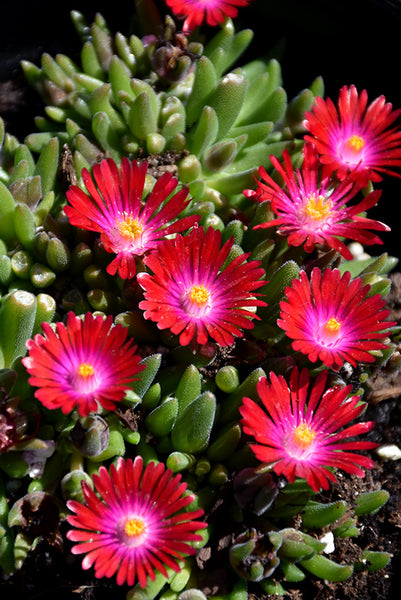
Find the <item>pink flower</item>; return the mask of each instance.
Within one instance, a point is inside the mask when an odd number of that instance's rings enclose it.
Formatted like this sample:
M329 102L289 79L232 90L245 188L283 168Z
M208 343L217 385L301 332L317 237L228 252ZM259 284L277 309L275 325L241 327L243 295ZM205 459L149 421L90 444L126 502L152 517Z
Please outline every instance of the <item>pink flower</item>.
M76 407L80 415L85 416L98 410L98 404L107 410L114 410L116 403L122 399L139 372L145 367L139 364L141 357L135 354L137 346L132 345L132 340L126 341L128 330L119 324L112 326L113 318L110 314L105 320L101 315L94 316L88 312L83 320L70 311L67 316L67 327L61 322L57 322L55 331L45 321L42 325L44 336L37 334L34 339L27 341L28 355L22 361L30 376L29 380L30 385L38 387L35 393L36 398L47 408L52 409L60 408L64 414L68 414Z
M360 185L347 179L340 183L336 182L325 172L319 177L320 166L318 154L314 145L308 142L304 147L304 160L301 171L294 171L288 151L283 151L284 165L273 156L269 157L284 181L285 188L280 187L267 173L263 166L259 168L259 173L263 181L259 182L255 194L246 194L259 202L270 201L272 210L278 218L258 225L253 228L258 229L278 226L278 233L283 236L288 236L288 245L299 246L303 244L306 252L312 252L317 244L337 250L347 259L352 259L352 254L340 238L344 237L368 245L382 243L381 239L369 230L390 231L389 227L381 222L360 216L362 212L376 205L382 191L373 191L357 204L350 206L346 205L360 190Z
M270 383L264 376L258 381L257 390L262 406L248 398L243 398L243 404L240 410L244 433L253 437L256 443L250 445L258 460L272 465L276 475L284 475L289 482L293 483L296 477L304 478L315 492L329 487L329 480L336 482L336 478L328 467L338 468L349 473L364 477L364 472L361 468L372 468L374 463L370 458L348 451L372 449L378 445L374 443L365 441L343 441L349 438L370 431L374 425L373 421L355 424L342 428L361 415L365 407L360 402L360 396L347 397L352 388L352 384L345 387L337 386L325 389L328 371L321 371L310 386L308 369L303 369L300 374L296 366L292 371L289 387L283 376L270 373Z
M380 172L400 176L388 167L401 166L401 131L391 126L401 113L401 109L392 111L392 103L386 103L385 97L381 95L368 105L368 97L365 89L359 96L355 85L349 87L343 86L340 90L337 109L331 99L316 98L316 103L310 112L306 112L304 125L311 135L306 135L305 140L314 141L321 156L321 161L325 164L343 180L350 172L353 178L358 179L364 188L370 180L376 182L382 179Z
M235 18L238 13L237 7L246 6L252 0L166 0L167 5L171 8L174 13L180 17L185 17L185 21L183 27L183 31L191 31L202 24L206 19L207 25L214 26L224 22L225 18Z
M292 346L295 351L299 351L308 356L309 360L314 363L319 359L327 366L337 370L347 361L354 366L358 363L374 363L375 357L371 352L387 348L386 344L379 341L389 335L388 329L397 323L384 320L391 311L383 309L386 301L378 294L367 297L370 288L369 284L364 286L360 278L351 279L351 274L347 270L341 277L341 272L337 269L332 270L327 267L322 273L320 269L314 267L310 281L305 271L301 271L299 279L293 280L292 285L285 290L285 299L280 303L281 313L277 323L293 341Z
M107 268L107 272L113 276L117 272L122 279L133 278L136 272L135 258L143 255L156 247L159 240L169 235L184 231L191 227L199 220L199 216L190 216L175 220L190 202L186 200L188 188L182 189L165 202L178 184L178 180L172 177L171 173L165 173L157 180L148 198L142 203L142 198L148 165L145 161L139 164L135 160L131 164L125 156L121 163L121 175L113 159L106 159L93 167L94 182L86 168L81 173L89 195L85 194L78 186L71 186L66 195L71 206L65 206L64 211L72 225L88 230L98 232L106 251L117 255Z
M78 529L68 531L67 536L72 542L80 542L72 547L72 554L85 554L82 564L83 570L94 566L96 578L111 577L117 573L117 584L133 586L137 579L142 589L146 586L148 578L155 580L155 570L167 577L166 566L177 572L181 570L178 562L184 555L193 555L197 551L190 543L203 539L195 532L206 527L206 523L193 520L203 515L203 510L185 511L186 507L195 499L193 494L184 495L187 485L181 482L181 475L175 475L161 463L150 463L144 468L142 457L138 456L134 460L119 458L116 466L112 464L109 471L102 465L98 474L93 475L94 492L85 482L82 486L86 506L74 500L67 501L67 507L76 514L66 518L69 524Z
M266 283L259 279L265 274L258 261L245 262L250 254L241 254L225 265L227 259L233 244L233 239L228 240L221 248L221 232L210 227L205 233L203 227L196 227L186 236L177 235L174 240L167 240L159 244L157 250L145 258L145 264L154 274L142 273L138 274L138 283L144 290L145 300L138 305L144 311L144 317L155 321L159 329L170 329L172 333L180 336L179 341L181 345L188 345L193 339L199 344L206 344L209 336L222 346L233 345L234 336L242 336L241 329L251 329L253 325L252 319L257 317L254 312L256 307L266 305L263 301L256 299L254 291Z

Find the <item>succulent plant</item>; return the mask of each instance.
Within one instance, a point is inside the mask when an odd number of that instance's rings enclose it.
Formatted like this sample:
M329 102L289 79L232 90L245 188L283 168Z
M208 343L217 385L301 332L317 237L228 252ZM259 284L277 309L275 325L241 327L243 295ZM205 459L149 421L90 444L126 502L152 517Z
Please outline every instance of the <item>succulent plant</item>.
M323 533L331 532L334 541L359 536L362 518L379 510L389 497L383 489L362 493L352 507L345 501L325 503L303 479L290 482L274 471L274 465L260 465L245 436L240 410L245 397L261 405L257 384L271 373L286 376L299 364L315 376L323 369L295 351L278 320L286 292L301 273L335 268L370 287L366 298L385 297L391 287L388 275L398 260L386 254L356 256L346 261L335 248L306 253L272 230L253 228L274 218L270 202L255 202L247 191L256 187L259 166L282 184L272 161L286 150L295 168L303 161L304 116L325 91L321 77L288 101L277 60L257 58L241 65L241 59L252 40L251 30L237 31L229 18L206 43L179 31L171 16L161 19L152 2L137 2L139 27L146 23L146 30L135 35L112 34L100 13L90 26L77 10L71 18L83 44L79 66L67 56L43 54L40 67L23 60L24 75L44 100L46 114L35 119L37 130L21 141L0 129L0 567L12 575L44 536L54 541L74 502L84 503L107 464L112 470L120 457L141 457L145 466L162 463L185 483L184 497L194 497L187 511L204 510L207 525L191 543L198 556L179 557L179 572L170 564L143 588L138 584L125 592L128 600L204 600L208 576L213 578L214 559L229 572L217 597L246 599L248 594L286 594L286 586L312 576L328 581L343 581L356 572L384 568L391 555L366 549L357 560L342 565L327 556ZM75 185L86 192L84 180L105 157L120 165L124 157L149 163L142 196L143 204L164 172L172 173L191 198L181 216L199 216L199 227L217 229L227 250L223 269L232 261L257 261L264 273L257 292L237 307L248 323L255 316L254 328L226 348L212 337L205 343L180 344L178 336L145 318L139 304L144 295L137 280L109 275L110 257L98 233L73 226L64 211L67 190ZM73 355L71 338L57 326L71 312L82 318L89 312L110 319L138 344L142 370L139 379L128 383L118 408L87 415L50 409L40 401L24 362L27 348L40 347L58 334ZM347 371L348 364L329 373L329 385L344 387L353 379L353 394L361 404L373 364ZM372 351L376 365L385 365L394 351L397 328L390 322L384 347ZM92 367L81 358L82 379L90 379ZM146 259L138 260L137 269L142 274L148 267ZM52 520L45 529L43 514L51 509ZM38 428L29 428L28 414ZM51 378L44 368L42 380Z

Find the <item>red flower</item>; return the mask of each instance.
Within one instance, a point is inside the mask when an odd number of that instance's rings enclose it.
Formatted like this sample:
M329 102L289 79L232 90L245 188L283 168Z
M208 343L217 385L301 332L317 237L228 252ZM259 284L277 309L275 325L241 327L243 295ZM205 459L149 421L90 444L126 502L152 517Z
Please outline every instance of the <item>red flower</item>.
M285 292L286 298L280 303L281 313L277 323L293 341L292 345L293 349L307 355L311 362L315 362L319 359L327 366L338 370L346 360L355 367L357 362L368 363L374 362L375 356L370 353L388 347L379 340L389 335L388 330L397 323L384 320L391 311L383 309L386 301L378 294L367 297L370 288L369 284L364 286L360 278L351 280L351 274L347 270L342 276L338 269L325 269L322 274L320 269L314 267L310 281L305 271L301 271L299 279L295 279Z
M186 236L177 235L175 239L161 242L156 251L148 255L144 262L154 274L138 273L138 283L144 290L145 301L140 302L139 307L145 311L144 318L154 320L160 329L170 329L172 333L180 335L180 345L188 345L193 339L200 344L206 344L209 336L222 346L233 345L234 336L242 336L241 329L251 329L256 307L266 305L263 301L256 299L254 291L266 283L260 280L264 273L258 261L245 262L250 254L242 254L224 266L233 244L232 238L221 247L221 232L210 227L205 233L203 227L196 227Z
M67 516L67 522L78 529L67 531L67 537L78 544L72 547L72 554L86 554L82 563L83 569L89 569L93 564L96 577L110 577L117 573L117 584L127 584L132 587L137 579L142 589L146 586L148 578L155 580L155 570L168 578L167 567L177 572L181 570L178 562L184 555L193 555L197 551L190 543L203 539L195 532L206 527L206 523L193 520L203 515L203 510L185 511L186 507L191 504L195 496L191 494L184 495L187 485L181 482L181 475L175 475L161 463L150 463L144 468L142 457L138 456L134 460L119 458L116 465L111 465L109 473L103 465L97 474L93 475L94 492L86 483L82 484L86 505L73 500L67 502L67 506L77 516Z
M382 243L381 239L369 230L390 231L389 227L381 222L360 216L362 212L376 205L382 191L373 191L357 204L352 206L346 205L360 190L360 185L347 179L338 184L324 171L319 178L320 167L319 156L314 145L308 142L304 147L304 160L301 171L294 171L288 151L283 151L284 165L273 156L269 157L284 181L285 189L279 186L267 173L263 166L259 168L259 173L262 178L254 194L247 192L247 196L259 202L271 201L271 208L279 218L253 227L257 229L278 226L278 233L283 236L288 236L288 244L294 246L304 245L306 252L312 252L317 244L338 250L347 259L352 259L352 254L340 238L344 237L368 245Z
M118 272L121 278L125 279L134 277L136 272L135 258L143 255L156 247L159 240L169 235L184 231L191 227L199 220L199 216L189 216L174 221L190 202L185 200L188 193L187 187L182 189L165 202L178 184L178 180L172 177L171 173L165 173L157 180L148 198L143 203L142 198L148 165L145 161L140 164L134 161L131 164L125 156L121 163L121 175L113 159L103 160L100 164L93 167L93 175L96 186L87 170L83 169L82 176L89 195L85 194L78 186L71 186L66 195L71 206L65 206L64 210L72 225L88 230L100 232L100 238L107 252L118 254L106 269L111 276Z
M42 325L44 335L35 335L34 340L27 340L28 356L21 360L30 375L29 384L40 388L35 391L36 398L46 407L50 409L60 408L64 414L68 414L76 407L80 415L86 416L92 411L98 411L98 402L105 410L114 410L116 403L124 397L132 382L137 379L136 375L146 367L140 363L141 357L135 354L137 347L133 345L131 340L126 341L128 330L119 324L112 326L113 318L110 314L105 320L101 315L94 316L88 312L83 320L70 311L67 316L67 326L60 322L56 323L56 332L45 321Z
M245 6L252 0L166 0L167 5L171 8L174 13L180 17L185 17L185 21L183 27L183 31L190 31L201 25L206 19L207 25L214 26L223 23L226 18L235 18L238 13L237 7Z
M263 406L248 398L244 398L240 410L244 432L254 438L256 443L250 445L259 461L272 464L276 474L285 476L289 482L293 483L296 477L304 478L315 491L329 488L329 480L336 482L336 479L328 467L338 468L349 473L364 477L364 472L361 468L371 468L374 463L370 458L348 451L374 449L378 444L365 441L343 441L349 438L370 431L374 425L373 421L356 424L342 428L361 415L365 408L360 402L360 396L347 397L352 388L352 384L345 387L337 386L325 389L328 371L321 371L314 382L310 385L308 369L303 369L300 374L296 367L292 371L289 387L283 376L270 373L270 382L263 376L259 381L256 387Z
M350 172L353 178L358 179L364 188L370 180L376 182L382 179L380 172L400 176L388 167L401 166L401 131L391 126L401 113L401 109L392 111L392 103L386 103L385 97L381 95L368 105L368 97L365 89L359 96L355 85L343 86L339 92L338 111L331 99L316 98L316 103L311 112L306 112L304 125L311 134L304 138L315 143L320 154L322 163L326 164L332 171L336 171L339 178L344 179Z

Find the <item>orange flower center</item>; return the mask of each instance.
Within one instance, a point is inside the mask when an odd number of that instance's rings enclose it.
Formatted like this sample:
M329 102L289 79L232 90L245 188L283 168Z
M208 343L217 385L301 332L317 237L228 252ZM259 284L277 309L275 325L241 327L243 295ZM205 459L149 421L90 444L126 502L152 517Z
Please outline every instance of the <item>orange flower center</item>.
M93 367L91 364L82 362L79 366L77 372L79 376L84 378L85 379L94 375L95 372Z
M356 154L361 150L362 150L365 145L365 140L360 136L354 134L354 135L350 136L346 143L347 148L352 151Z
M143 227L141 223L136 219L134 219L131 215L127 215L124 219L116 223L116 226L121 236L127 241L133 241L142 235L143 231Z
M325 323L324 328L325 332L330 335L334 335L338 333L341 327L341 323L334 317L332 317Z
M189 297L191 301L195 303L199 306L205 306L209 300L210 296L209 292L205 286L201 285L195 285L191 287L189 293Z
M332 208L332 204L330 200L325 198L325 196L312 193L308 197L303 210L304 214L309 218L315 221L324 220L330 213Z
M124 525L124 532L129 538L141 535L144 531L146 526L142 519L138 517L134 517L126 521Z
M296 427L293 432L293 440L296 446L305 449L309 447L312 443L316 436L316 433L312 431L310 427L306 423L302 423Z

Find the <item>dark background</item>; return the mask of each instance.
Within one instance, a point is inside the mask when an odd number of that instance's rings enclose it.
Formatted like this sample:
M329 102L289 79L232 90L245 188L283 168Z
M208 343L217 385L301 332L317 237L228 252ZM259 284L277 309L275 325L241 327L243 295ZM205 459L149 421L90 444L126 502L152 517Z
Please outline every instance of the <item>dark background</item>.
M395 108L401 107L401 0L255 0L248 7L240 9L236 25L237 29L249 27L256 33L251 48L243 58L243 62L258 56L274 54L281 62L285 89L291 98L321 74L325 83L325 95L336 99L340 86L353 83L358 89L367 88L370 101L382 93ZM21 112L17 97L14 104L4 103L4 82L15 82L22 78L19 64L22 59L28 59L38 65L43 51L53 55L60 51L79 61L81 44L70 20L70 10L80 10L90 24L96 12L102 13L113 32L119 31L129 36L133 15L133 1L67 0L56 2L22 0L8 3L1 10L0 57L0 114L6 122L7 130L22 140L26 134L35 130L33 116L42 113L40 100L31 92L25 100L25 110ZM401 180L386 178L382 186L383 194L379 207L370 211L370 216L392 224L393 234L384 234L385 249L395 256L401 256L399 241L401 233L398 214L401 203ZM157 4L165 9L164 1L158 0Z

